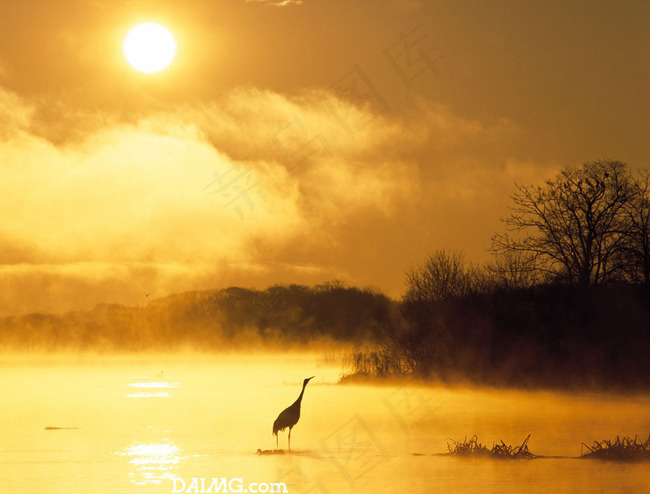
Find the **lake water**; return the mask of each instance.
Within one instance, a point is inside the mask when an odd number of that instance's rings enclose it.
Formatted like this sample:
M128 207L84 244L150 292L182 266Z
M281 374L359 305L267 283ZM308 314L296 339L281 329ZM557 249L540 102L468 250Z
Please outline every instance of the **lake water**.
M582 442L639 434L645 438L650 431L650 395L621 396L401 386L336 385L341 371L333 365L322 364L317 356L261 356L107 357L18 359L3 357L0 370L0 493L170 493L183 487L192 491L192 478L205 479L205 491L213 478L226 479L233 491L265 487L265 483L284 482L289 493L568 493L627 493L650 492L650 463L627 464L578 459ZM529 448L533 453L551 458L511 461L441 456L450 440L476 435L489 446L501 440L518 445L530 433ZM304 377L316 376L306 388L300 420L292 432L292 454L257 456L257 449L270 450L276 446L271 430L275 416L297 398ZM280 447L286 450L286 432L280 434Z

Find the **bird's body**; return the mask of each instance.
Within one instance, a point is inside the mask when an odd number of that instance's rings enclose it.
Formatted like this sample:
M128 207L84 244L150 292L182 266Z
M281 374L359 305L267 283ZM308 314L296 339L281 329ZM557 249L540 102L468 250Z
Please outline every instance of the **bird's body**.
M278 432L289 428L288 439L288 448L290 452L290 443L291 431L298 421L300 417L301 404L306 385L314 376L304 379L302 390L297 400L293 404L282 411L273 423L273 433L276 437L276 451L278 448Z

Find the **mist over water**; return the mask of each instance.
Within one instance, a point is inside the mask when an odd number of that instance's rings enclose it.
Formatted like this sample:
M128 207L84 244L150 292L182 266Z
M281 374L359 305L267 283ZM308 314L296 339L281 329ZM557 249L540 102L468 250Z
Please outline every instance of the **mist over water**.
M213 478L241 478L245 487L252 482L285 482L290 493L315 492L642 492L650 470L648 463L613 464L579 459L581 442L645 433L650 429L650 394L627 396L428 387L411 384L377 386L336 384L342 369L316 355L260 354L253 355L185 355L181 356L4 358L0 370L0 390L2 394L0 464L4 480L0 492L170 493L174 486L172 478L184 479L188 489L193 478ZM534 454L552 457L525 461L475 460L436 455L446 451L448 442L476 434L486 445L501 441L518 445L530 433L529 447ZM297 399L304 377L316 376L305 389L301 417L292 434L292 454L257 456L256 451L276 448L270 427L279 413ZM287 431L279 433L280 449L287 449Z

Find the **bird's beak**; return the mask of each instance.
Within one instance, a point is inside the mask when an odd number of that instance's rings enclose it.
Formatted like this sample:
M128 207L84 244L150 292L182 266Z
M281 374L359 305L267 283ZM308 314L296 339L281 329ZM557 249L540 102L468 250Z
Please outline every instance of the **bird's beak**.
M311 376L313 377L307 378L308 381L314 378L316 376Z

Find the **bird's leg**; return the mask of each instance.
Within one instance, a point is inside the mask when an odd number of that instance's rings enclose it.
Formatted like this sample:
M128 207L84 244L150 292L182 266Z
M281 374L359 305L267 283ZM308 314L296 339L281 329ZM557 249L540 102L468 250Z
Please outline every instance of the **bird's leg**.
M278 443L278 434L276 434L276 450L280 449L279 448Z
M288 449L289 453L291 451L290 444L291 432L291 428L289 429L288 438Z

